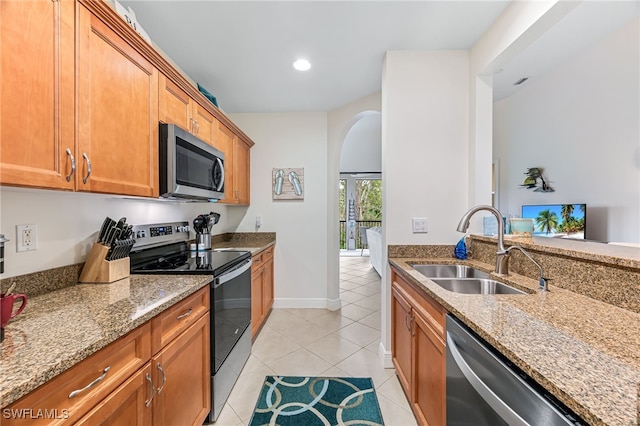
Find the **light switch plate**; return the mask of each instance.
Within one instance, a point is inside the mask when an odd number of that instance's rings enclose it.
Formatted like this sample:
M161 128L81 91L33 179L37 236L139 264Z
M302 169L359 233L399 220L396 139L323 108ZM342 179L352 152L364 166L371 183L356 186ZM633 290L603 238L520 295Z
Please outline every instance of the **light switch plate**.
M428 231L428 219L423 217L421 218L413 218L412 221L412 227L413 233L427 233Z

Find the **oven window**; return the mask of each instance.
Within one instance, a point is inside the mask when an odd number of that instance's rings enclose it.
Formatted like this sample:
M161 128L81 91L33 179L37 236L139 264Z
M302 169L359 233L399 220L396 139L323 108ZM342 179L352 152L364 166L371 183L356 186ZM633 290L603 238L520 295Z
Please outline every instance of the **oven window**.
M178 184L214 191L218 190L223 178L223 171L217 158L201 149L190 144L177 137L176 138L176 178Z
M214 373L216 372L234 347L236 343L250 324L251 318L251 270L249 269L237 277L213 289L212 293L213 297L212 306L214 323L211 329L212 333L211 339L213 343Z

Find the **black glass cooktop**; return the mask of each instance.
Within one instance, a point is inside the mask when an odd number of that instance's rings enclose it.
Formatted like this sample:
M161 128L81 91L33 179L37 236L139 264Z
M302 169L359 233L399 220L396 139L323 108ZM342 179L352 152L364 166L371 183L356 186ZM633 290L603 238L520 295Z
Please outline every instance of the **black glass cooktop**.
M215 276L219 275L251 256L250 252L229 250L219 251L215 250L197 251L188 251L185 244L170 245L131 254L131 273L144 274L211 274Z

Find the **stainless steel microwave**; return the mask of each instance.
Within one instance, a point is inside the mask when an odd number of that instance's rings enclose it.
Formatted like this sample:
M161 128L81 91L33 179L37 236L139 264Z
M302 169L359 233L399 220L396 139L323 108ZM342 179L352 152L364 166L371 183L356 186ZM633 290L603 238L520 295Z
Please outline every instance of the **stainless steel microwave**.
M161 197L201 200L218 200L224 198L224 188L225 174L223 153L174 124L164 124L160 123L159 170L160 175L159 186Z

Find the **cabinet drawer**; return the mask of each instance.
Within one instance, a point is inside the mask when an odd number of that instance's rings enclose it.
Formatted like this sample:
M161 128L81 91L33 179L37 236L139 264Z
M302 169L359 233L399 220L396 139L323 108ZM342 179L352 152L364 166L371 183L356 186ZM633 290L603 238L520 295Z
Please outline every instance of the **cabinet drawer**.
M411 284L393 270L392 280L396 285L403 289L405 296L409 298L414 308L422 314L425 320L443 340L445 337L445 321L446 311L440 304L422 290Z
M49 425L70 424L78 420L147 362L150 357L150 327L147 323L92 355L35 390L3 410L3 425Z
M194 323L206 312L209 310L210 302L210 293L209 286L204 287L155 317L151 321L151 331L152 335L151 344L151 352L154 354Z
M263 253L265 252L261 252L257 254L252 256L252 273L254 273L260 269L261 269L264 262Z
M265 261L265 262L273 258L274 247L272 246L269 247L262 252L263 254L263 261Z

